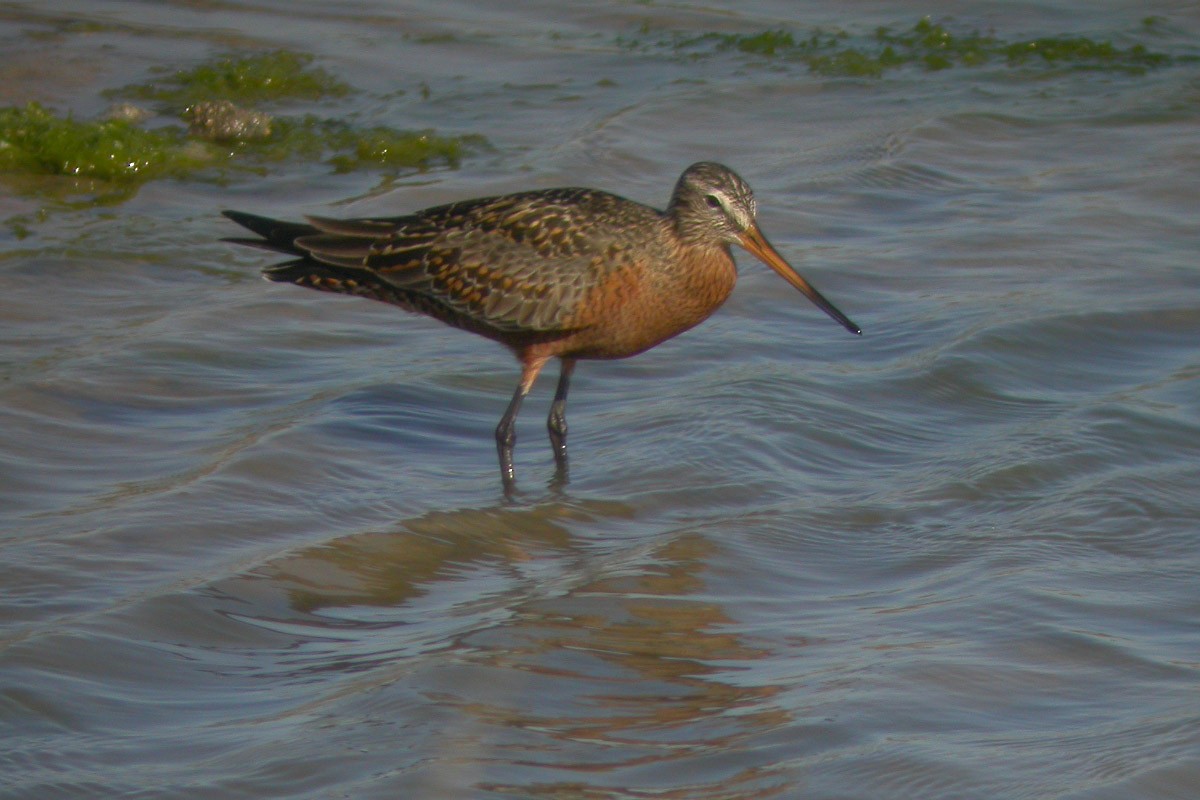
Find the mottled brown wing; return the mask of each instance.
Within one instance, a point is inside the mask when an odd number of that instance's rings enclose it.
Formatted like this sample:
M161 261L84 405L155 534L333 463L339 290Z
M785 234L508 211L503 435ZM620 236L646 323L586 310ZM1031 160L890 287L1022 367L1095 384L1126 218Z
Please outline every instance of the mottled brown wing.
M630 230L645 230L647 219L661 216L655 210L606 193L582 189L560 189L475 200L428 209L406 218L349 221L309 219L320 233L300 238L295 243L313 258L336 267L364 269L402 292L416 294L450 311L497 330L516 332L548 332L568 330L578 325L578 312L588 293L623 264Z

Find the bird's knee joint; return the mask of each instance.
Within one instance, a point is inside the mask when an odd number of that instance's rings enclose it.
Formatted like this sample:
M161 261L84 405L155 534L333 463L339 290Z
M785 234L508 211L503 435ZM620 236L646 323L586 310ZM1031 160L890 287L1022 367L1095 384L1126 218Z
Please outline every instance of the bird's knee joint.
M499 425L495 431L495 438L498 446L502 448L512 448L515 444L516 439L515 430L515 426L509 425Z

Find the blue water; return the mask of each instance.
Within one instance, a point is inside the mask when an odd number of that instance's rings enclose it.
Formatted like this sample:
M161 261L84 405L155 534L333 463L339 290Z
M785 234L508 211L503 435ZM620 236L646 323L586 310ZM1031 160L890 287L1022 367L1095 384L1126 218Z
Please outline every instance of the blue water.
M45 187L3 177L0 273L0 796L196 798L1190 798L1200 784L1200 278L1196 194L1200 175L1200 23L1192 3L955 3L947 25L1012 41L1074 35L1169 54L1175 62L1146 71L996 62L931 72L914 65L863 78L818 75L799 61L669 42L704 34L841 28L866 41L879 25L908 30L930 8L907 3L535 4L511 10L475 3L12 3L0 12L0 104L40 103L87 118L108 106L101 91L237 49L299 49L362 92L293 110L489 139L457 167L389 176L296 162L219 181L156 180L119 205L67 208ZM259 281L271 255L223 244L227 206L280 216L396 214L449 200L534 187L589 184L661 207L681 169L700 158L728 162L755 187L762 227L780 251L865 330L853 338L744 252L734 297L706 324L633 360L580 364L571 390L571 481L557 485L544 427L555 371L544 376L519 419L516 496L502 492L491 435L519 374L504 348L388 307Z

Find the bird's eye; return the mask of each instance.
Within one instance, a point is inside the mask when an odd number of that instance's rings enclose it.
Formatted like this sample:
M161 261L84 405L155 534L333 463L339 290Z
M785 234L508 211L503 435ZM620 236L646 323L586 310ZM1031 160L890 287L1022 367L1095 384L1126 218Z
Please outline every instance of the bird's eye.
M705 201L710 208L716 209L721 207L721 203L718 197L714 195L710 194L705 197Z

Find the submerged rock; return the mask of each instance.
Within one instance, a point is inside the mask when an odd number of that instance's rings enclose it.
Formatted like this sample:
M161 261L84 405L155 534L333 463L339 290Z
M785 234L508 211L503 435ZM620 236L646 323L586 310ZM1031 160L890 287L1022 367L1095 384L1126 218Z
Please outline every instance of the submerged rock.
M104 116L105 119L123 121L135 124L141 123L152 116L152 112L147 109L128 102L120 102L110 106Z
M189 134L214 142L229 142L262 140L271 137L272 117L268 114L242 108L227 100L198 102L187 108L183 116L189 124Z

